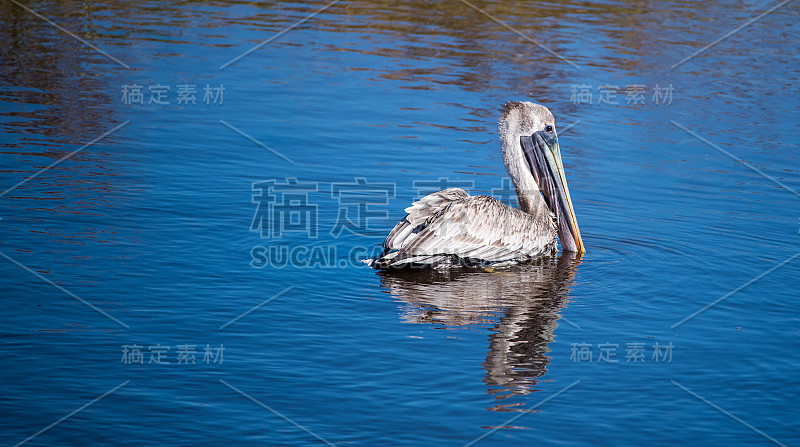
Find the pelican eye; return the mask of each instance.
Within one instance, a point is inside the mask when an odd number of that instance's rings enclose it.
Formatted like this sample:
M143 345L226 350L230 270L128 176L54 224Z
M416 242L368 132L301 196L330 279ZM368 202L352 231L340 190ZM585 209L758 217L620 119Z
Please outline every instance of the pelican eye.
M546 125L545 128L545 132L549 132L548 133L553 131L553 126L551 125Z

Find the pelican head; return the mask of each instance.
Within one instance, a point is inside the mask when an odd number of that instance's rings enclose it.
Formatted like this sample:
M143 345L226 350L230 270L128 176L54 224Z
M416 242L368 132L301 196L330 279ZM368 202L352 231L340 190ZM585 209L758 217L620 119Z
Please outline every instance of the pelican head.
M520 209L530 213L536 212L538 207L542 206L542 197L549 211L555 215L559 238L563 250L581 253L585 251L568 189L561 158L554 117L550 111L544 106L530 102L509 101L503 105L499 126L502 145L503 161L517 192Z

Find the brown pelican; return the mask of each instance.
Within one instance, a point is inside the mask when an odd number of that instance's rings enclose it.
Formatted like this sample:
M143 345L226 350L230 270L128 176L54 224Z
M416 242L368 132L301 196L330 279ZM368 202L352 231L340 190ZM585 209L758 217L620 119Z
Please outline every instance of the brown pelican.
M545 106L528 102L509 101L502 106L499 127L503 161L517 193L519 209L512 208L487 195L471 196L460 188L449 188L424 197L405 209L408 214L396 224L383 243L384 250L380 257L364 261L374 268L395 268L411 266L502 265L515 263L556 253L559 238L563 250L583 253L584 248L566 182L553 115Z

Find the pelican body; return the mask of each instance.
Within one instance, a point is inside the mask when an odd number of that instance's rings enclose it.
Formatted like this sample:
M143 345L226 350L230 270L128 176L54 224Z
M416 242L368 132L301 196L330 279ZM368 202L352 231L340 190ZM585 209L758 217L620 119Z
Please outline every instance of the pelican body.
M384 252L377 258L364 261L370 266L380 269L409 267L486 266L506 265L555 254L560 239L562 250L583 253L584 248L568 189L563 167L553 114L544 106L528 102L509 101L502 106L499 128L503 161L517 193L519 209L513 208L486 195L471 196L460 188L449 188L426 196L405 209L407 215L396 224L383 242Z

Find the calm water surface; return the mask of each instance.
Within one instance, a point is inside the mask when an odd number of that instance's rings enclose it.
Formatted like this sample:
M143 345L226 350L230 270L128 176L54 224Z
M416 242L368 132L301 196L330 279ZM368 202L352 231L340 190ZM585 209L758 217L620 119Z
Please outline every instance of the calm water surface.
M689 60L682 60L779 3L775 2L497 2L339 1L284 33L326 3L190 2L7 2L0 3L0 254L4 310L0 325L0 425L7 445L441 445L800 445L798 276L800 272L799 122L800 6L787 2ZM545 103L556 115L566 170L587 253L490 272L383 274L360 265L415 197L451 184L514 203L500 156L496 127L499 104L511 98ZM32 10L107 53L102 54L51 25Z

